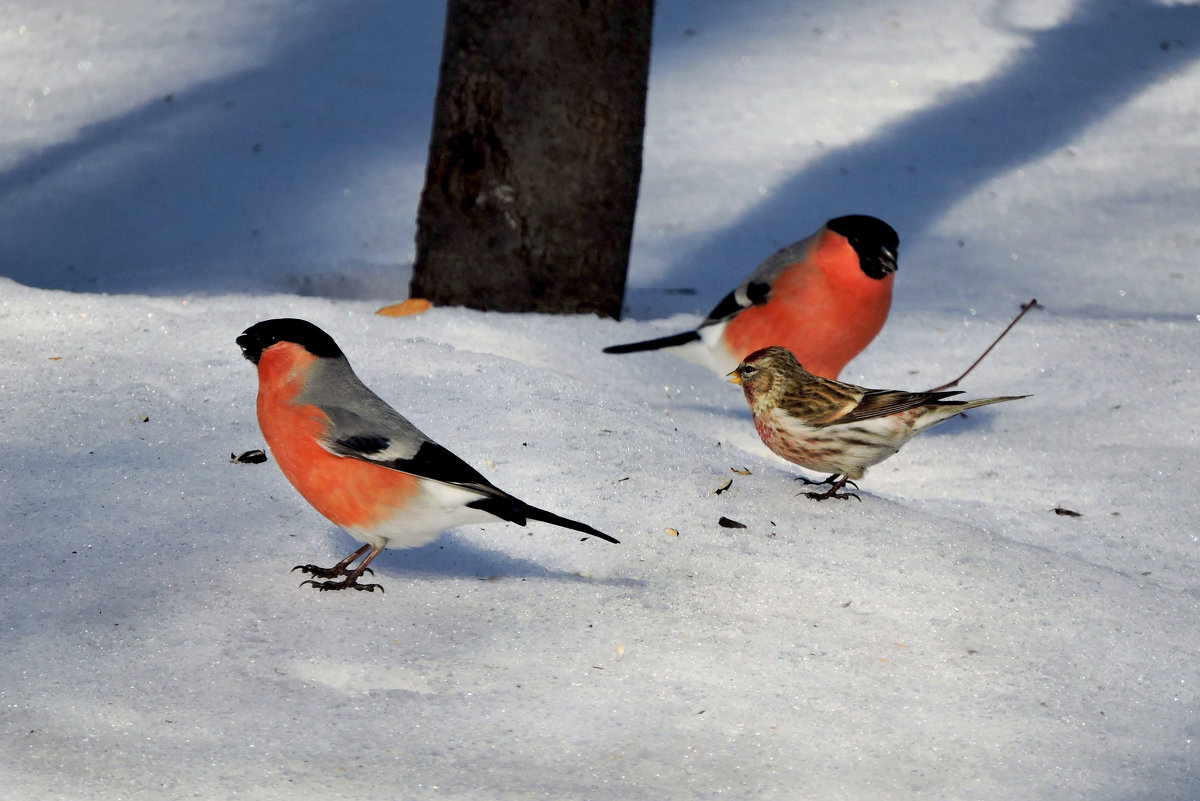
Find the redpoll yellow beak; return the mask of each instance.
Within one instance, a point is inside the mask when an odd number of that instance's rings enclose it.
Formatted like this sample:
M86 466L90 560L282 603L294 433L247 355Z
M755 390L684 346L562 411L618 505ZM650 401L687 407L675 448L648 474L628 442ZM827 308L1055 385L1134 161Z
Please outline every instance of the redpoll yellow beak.
M734 383L740 385L742 384L741 376L734 370L727 374L727 379L730 383Z

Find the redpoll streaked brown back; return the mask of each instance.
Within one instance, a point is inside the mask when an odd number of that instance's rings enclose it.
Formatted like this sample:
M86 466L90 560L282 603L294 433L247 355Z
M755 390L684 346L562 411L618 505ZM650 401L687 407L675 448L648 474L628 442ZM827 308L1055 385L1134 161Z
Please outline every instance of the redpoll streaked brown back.
M870 389L817 376L804 369L790 350L775 345L750 354L729 375L729 380L742 386L761 440L777 455L804 468L840 477L826 493L808 493L811 498L851 497L838 491L847 481L860 479L868 468L894 455L913 436L968 409L1029 396L1007 396L968 400L947 400L961 391L912 392Z

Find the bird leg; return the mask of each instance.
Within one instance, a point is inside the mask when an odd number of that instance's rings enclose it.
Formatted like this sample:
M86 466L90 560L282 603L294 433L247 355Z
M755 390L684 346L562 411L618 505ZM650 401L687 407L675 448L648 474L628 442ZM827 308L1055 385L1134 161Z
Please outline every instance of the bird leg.
M830 490L822 493L814 492L802 493L810 498L817 500L823 500L831 498L843 499L854 498L861 502L861 498L857 494L849 492L838 493L839 490L848 483L852 485L857 489L857 484L844 475L839 478L836 474L820 482L805 479L805 483L814 485L823 484L831 484Z
M330 578L345 577L340 581L328 581L320 582L310 579L303 582L300 586L311 585L321 591L338 590L351 588L361 591L373 591L376 587L383 593L383 587L378 584L358 584L357 580L364 572L373 574L373 570L368 567L369 563L381 552L383 548L373 548L367 543L332 568L324 568L314 565L297 565L292 571L299 570L319 578ZM369 550L372 550L355 569L351 570L348 566Z

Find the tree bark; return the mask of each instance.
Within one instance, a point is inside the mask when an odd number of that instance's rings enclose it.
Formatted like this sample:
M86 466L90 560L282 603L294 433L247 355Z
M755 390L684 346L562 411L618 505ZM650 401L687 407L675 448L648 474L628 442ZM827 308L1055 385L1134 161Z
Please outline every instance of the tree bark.
M652 0L450 0L426 179L418 212L416 251L410 294L440 305L461 305L486 310L597 314L620 317L640 174L653 7Z

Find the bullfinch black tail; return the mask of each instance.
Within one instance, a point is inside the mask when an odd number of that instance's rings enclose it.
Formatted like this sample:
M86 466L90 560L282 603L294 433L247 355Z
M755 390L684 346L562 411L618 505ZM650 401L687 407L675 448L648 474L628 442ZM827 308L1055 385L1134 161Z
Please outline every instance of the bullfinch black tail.
M690 331L682 333L655 339L633 343L611 346L603 349L603 353L618 354L647 351L687 344L701 339L700 335L695 331Z
M548 523L583 533L616 544L620 544L618 540L586 524L563 517L542 509L525 504L524 510L528 518Z
M467 505L482 510L499 518L524 526L530 519L548 523L587 534L612 543L619 544L618 540L588 525L533 506L506 494L500 497L493 496L479 499Z

